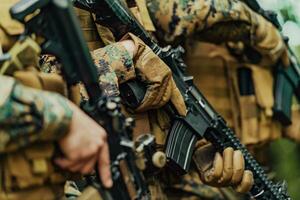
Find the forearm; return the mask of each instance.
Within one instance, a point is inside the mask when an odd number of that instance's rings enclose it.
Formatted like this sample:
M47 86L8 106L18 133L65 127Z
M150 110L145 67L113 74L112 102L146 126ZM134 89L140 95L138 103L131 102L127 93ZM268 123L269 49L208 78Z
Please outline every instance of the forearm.
M174 0L168 1L148 0L148 6L149 10L158 30L158 35L167 42L173 42L188 37L192 37L199 40L217 43L226 42L235 42L240 41L258 51L263 57L262 63L270 64L274 64L284 51L285 47L284 43L277 29L269 22L259 15L254 12L245 4L239 1L232 0L224 1L204 0L186 1Z
M19 148L39 140L56 140L66 134L69 128L70 121L72 117L72 111L68 104L67 100L58 94L41 91L26 87L18 83L12 78L1 76L0 79L0 92L2 95L0 102L0 126L1 133L0 148L0 152L14 151Z
M98 77L100 85L107 95L112 96L120 94L118 88L118 83L122 83L135 78L136 76L135 70L133 62L133 58L136 54L136 50L134 44L131 40L127 40L120 42L109 45L103 48L98 49L92 52L93 59L98 70Z

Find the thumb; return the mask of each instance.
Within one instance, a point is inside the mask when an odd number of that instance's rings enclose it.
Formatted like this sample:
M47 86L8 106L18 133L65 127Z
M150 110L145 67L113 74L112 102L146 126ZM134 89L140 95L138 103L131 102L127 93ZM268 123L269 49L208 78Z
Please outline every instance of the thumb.
M286 48L282 54L280 60L281 58L282 63L284 66L285 67L289 67L291 63L290 64L289 54L287 49Z
M187 112L186 106L184 100L184 99L181 93L177 87L175 82L172 77L171 79L172 89L171 99L170 99L172 103L175 107L179 114L179 115L184 116L186 116Z

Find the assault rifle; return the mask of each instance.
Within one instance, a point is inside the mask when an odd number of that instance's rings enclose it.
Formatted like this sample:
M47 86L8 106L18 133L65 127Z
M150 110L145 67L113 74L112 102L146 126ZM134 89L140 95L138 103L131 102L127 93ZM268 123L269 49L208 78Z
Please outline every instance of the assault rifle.
M185 100L188 111L186 117L179 116L171 103L165 106L173 120L172 127L169 132L165 150L168 160L168 165L176 172L183 174L188 171L190 165L195 143L200 138L205 138L214 144L215 147L221 152L227 147L232 147L235 149L241 150L244 156L246 164L246 169L253 171L255 182L250 192L253 198L260 200L286 200L290 199L287 193L284 185L274 183L268 179L266 174L262 168L241 143L230 128L229 129L224 120L213 108L193 83L192 77L185 75L185 64L183 63L182 56L183 49L180 47L173 49L169 47L161 48L138 22L121 0L75 0L75 5L95 13L97 20L109 27L113 23L117 21L121 22L122 26L118 27L118 29L125 27L128 31L133 33L145 42L169 67L172 71L175 82ZM133 106L138 103L143 98L135 94L143 94L141 85L137 81L127 84L124 96L129 105ZM103 1L109 7L97 12L97 8L103 8ZM109 11L104 15L103 11L108 9Z
M101 197L105 200L118 200L123 199L127 200L140 199L149 199L148 190L142 174L135 164L135 156L129 134L132 129L132 123L121 114L119 102L120 97L108 97L103 94L98 82L98 74L88 48L85 42L76 17L74 13L72 4L67 0L23 0L12 7L10 11L13 18L25 24L26 30L25 35L29 36L33 34L40 36L45 40L42 45L43 52L53 54L61 61L63 73L69 86L82 82L86 89L90 100L83 105L83 110L93 118L93 119L104 127L108 133L108 139L111 163L111 169L113 181L113 187L109 189L103 187L98 175L95 177L88 177L88 181L99 190Z
M288 37L282 36L287 45L290 59L290 67L286 68L279 62L275 68L275 86L274 91L275 95L274 116L277 119L284 125L291 125L291 110L292 98L294 94L300 102L300 66L295 55L292 50L288 44ZM240 0L247 4L250 8L261 15L267 20L269 21L281 32L282 28L275 12L263 9L256 0Z

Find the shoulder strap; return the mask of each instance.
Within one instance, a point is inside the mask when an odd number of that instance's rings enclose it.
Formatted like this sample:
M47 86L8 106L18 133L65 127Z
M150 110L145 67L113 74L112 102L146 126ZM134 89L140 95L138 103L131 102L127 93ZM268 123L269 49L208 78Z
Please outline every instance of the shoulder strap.
M148 11L146 1L144 0L127 0L127 4L134 15L138 20L144 27L147 31L154 32L156 30L152 21L150 17L150 15Z

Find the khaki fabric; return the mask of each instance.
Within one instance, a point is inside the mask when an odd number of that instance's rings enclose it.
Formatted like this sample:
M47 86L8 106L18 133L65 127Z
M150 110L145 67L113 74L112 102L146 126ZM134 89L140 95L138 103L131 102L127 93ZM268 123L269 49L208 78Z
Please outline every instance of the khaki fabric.
M41 73L32 71L18 71L14 73L14 77L18 80L23 84L30 87L34 87L35 88L44 90L58 93L64 96L67 96L67 91L66 84L62 78L62 77L56 74Z
M0 177L1 186L0 199L47 199L59 199L63 197L63 191L62 193L63 184L66 180L72 177L71 175L63 172L55 167L52 162L52 158L55 153L55 146L50 139L50 142L36 142L23 149L6 154L2 154L2 158L0 161L1 170L3 173ZM38 89L45 89L49 91L60 92L63 96L65 93L64 83L60 76L53 74L44 74L40 73L34 68L29 69L26 71L17 71L14 73L14 77L25 85L31 87Z
M82 9L77 8L73 8L75 9L75 12L79 20L81 28L83 32L84 37L87 43L90 50L94 50L104 46L104 44L100 36L96 25L94 21L93 17L91 13Z
M38 66L39 55L41 51L41 50L38 44L33 40L29 38L23 39L25 40L15 42L14 46L10 48L8 52L11 58L3 63L0 67L0 74L8 75L12 75L16 70L23 70L27 67L36 66Z
M237 63L234 62L234 58L229 55L225 48L221 48L207 43L201 43L197 43L192 45L187 44L187 52L185 60L188 67L187 69L187 73L194 76L194 83L200 90L208 100L215 108L226 120L229 126L233 127L235 123L234 115L235 116L234 110L238 110L237 104L234 109L232 109L231 98L236 98L231 95L230 87L228 85L228 75L227 77L228 70L226 67L225 63L228 63L233 69L237 68Z
M194 75L195 83L220 114L225 118L228 123L235 131L238 136L244 144L256 144L268 142L281 137L281 128L280 124L272 119L272 107L274 103L273 96L273 80L271 70L270 68L262 67L255 65L243 65L243 67L248 67L252 72L255 95L245 96L241 96L239 93L237 75L237 69L241 66L229 53L224 47L219 47L211 44L198 42L199 43L191 45L187 44L187 51L186 62L188 66L188 74Z
M288 138L297 142L300 142L300 107L296 99L294 99L294 102L292 106L292 125L285 127L283 132L284 136Z
M154 32L156 30L152 21L149 14L146 4L146 0L135 0L136 7L132 7L131 10L132 12L139 21L143 26L145 29L146 30L150 32Z
M142 41L137 37L129 33L128 35L124 36L123 40L130 39L133 41L136 47L137 51L136 55L133 60L136 70L137 77L139 80L147 85L147 90L145 96L143 100L136 110L138 112L143 112L152 109L160 108L164 105L169 101L171 101L178 112L179 115L185 116L187 111L185 105L184 100L173 79L171 71L161 59Z
M1 150L0 169L0 199L9 200L17 200L21 199L30 200L40 199L51 200L63 198L63 184L67 178L71 177L55 167L52 162L52 158L55 153L55 145L53 141L62 136L67 132L72 115L72 111L67 107L65 99L58 95L39 91L22 85L17 83L15 79L1 76L1 80L6 80L5 84L1 83L2 87L8 87L13 86L12 91L8 92L9 97L2 106L1 119L1 124L5 124L7 128L2 128L0 131ZM58 89L61 79L55 78L50 78L43 75L38 77L35 66L38 66L38 54L41 52L39 46L33 41L27 39L16 42L17 38L24 30L23 25L11 19L9 12L9 7L20 1L16 0L2 0L0 8L0 43L5 53L9 51L12 57L11 61L4 62L1 69L5 69L2 73L10 75L15 74L24 83L38 89L47 88L50 90L62 90ZM33 68L35 72L21 72L26 68ZM47 84L51 81L51 86Z
M52 157L54 153L54 145L50 143L40 143L32 145L21 152L20 151L13 153L3 157L1 164L3 173L2 181L2 186L6 192L11 190L18 191L34 187L42 186L45 184L63 184L67 177L63 175L60 171L56 169L52 163Z
M11 18L9 12L9 8L13 5L19 1L17 0L2 0L1 2L0 15L0 44L1 44L4 51L6 51L13 45L17 38L17 35L21 34L24 30L24 29L23 25L16 21Z
M148 176L147 180L149 181L149 187L151 195L151 199L155 200L174 199L202 199L223 199L225 198L222 193L219 189L204 185L200 180L200 178L195 171L188 175L183 177L178 178L170 177L165 179L160 177L165 175L165 173L160 173L155 176L154 180L150 181ZM163 150L165 142L167 138L167 134L169 129L171 125L169 116L161 109L156 109L154 110L147 111L149 119L151 132L155 137L157 148L159 150ZM146 118L144 114L138 115L133 114L138 120L138 125L134 132L135 137L141 134L139 131L143 132L148 130L147 126L148 124L147 122L143 122L140 118ZM167 173L166 173L168 177L172 173Z
M256 62L263 66L269 66L274 64L283 57L286 59L286 55L287 49L278 30L268 21L261 16L250 9L247 5L240 1L232 0L225 1L223 0L199 0L191 1L171 0L167 1L153 0L147 0L147 4L150 15L158 30L158 34L161 40L170 43L183 41L187 38L193 38L199 41L204 41L219 44L231 41L237 42L241 41L255 50L263 56Z
M231 147L226 148L222 153L222 155L218 152L216 150L212 144L202 140L197 142L195 151L193 157L198 170L200 172L201 180L205 183L216 187L229 186L233 186L237 191L241 193L245 193L249 191L252 187L254 183L253 175L251 171L245 169L245 161L241 151L232 149Z
M24 190L15 192L8 192L0 191L0 199L3 200L67 200L64 198L63 189L63 184L55 186L50 185L46 185L42 187L38 187Z

